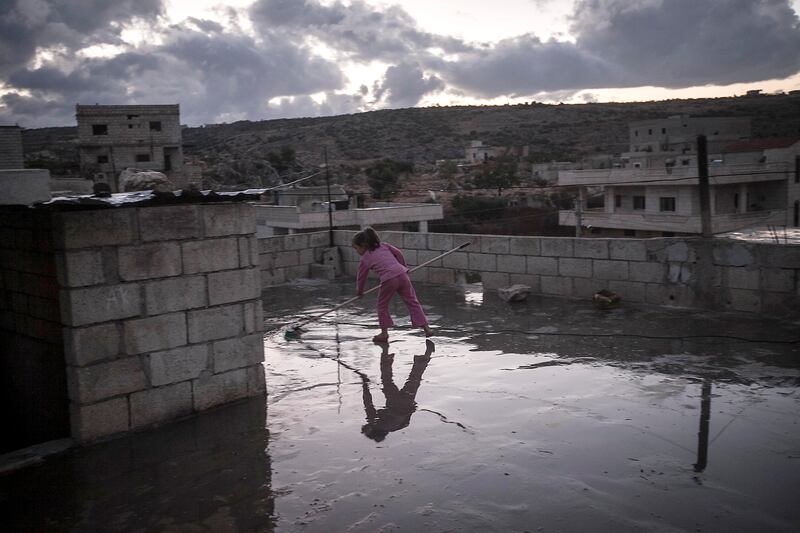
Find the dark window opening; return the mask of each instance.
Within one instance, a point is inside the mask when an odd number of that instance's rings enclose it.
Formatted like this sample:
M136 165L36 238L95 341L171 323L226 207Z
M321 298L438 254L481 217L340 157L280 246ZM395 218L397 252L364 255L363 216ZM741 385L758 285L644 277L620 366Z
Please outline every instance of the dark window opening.
M105 124L94 124L96 125L92 125L92 134L95 135L107 135L108 133L108 126Z
M796 227L800 227L800 201L795 201L794 204L794 214L793 218L794 226Z
M652 129L648 129L648 135L652 135L652 131L653 131Z
M690 160L688 159L683 159L682 161L682 165L684 166L688 166L690 164Z
M148 154L136 154L136 162L150 162L151 160L150 155Z
M624 236L629 237L635 237L636 235L636 230L631 229L628 229L624 230Z
M739 193L735 193L733 198L734 208L738 209L739 205Z
M660 211L665 212L674 212L676 209L676 201L675 197L659 197L659 205Z
M662 232L662 236L665 237L674 237L676 233L672 232L664 231L666 232ZM675 298L671 296L670 299L671 299Z
M100 164L108 163L109 161L109 157L106 155L101 155L97 156L97 163Z
M129 129L133 129L134 126L131 124L129 124L128 127Z
M622 205L622 196L620 195L615 195L615 204L614 204L616 208L620 208Z
M149 126L150 130L153 131L162 131L162 128L161 121L150 121Z
M666 128L662 128L661 131L662 134L666 134L667 133Z
M645 210L646 208L646 197L644 196L634 196L633 199L633 209L636 210Z

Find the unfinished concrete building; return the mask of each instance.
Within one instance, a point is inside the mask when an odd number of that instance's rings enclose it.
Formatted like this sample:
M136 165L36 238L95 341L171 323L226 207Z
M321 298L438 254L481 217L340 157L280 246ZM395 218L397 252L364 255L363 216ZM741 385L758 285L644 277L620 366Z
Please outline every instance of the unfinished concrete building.
M177 188L185 185L179 105L170 105L76 105L76 114L78 129L80 168L82 175L98 183L107 183L114 192L120 191L119 175L126 167L164 172Z
M0 125L0 169L4 170L9 169L23 169L24 167L21 127L17 126L12 126Z

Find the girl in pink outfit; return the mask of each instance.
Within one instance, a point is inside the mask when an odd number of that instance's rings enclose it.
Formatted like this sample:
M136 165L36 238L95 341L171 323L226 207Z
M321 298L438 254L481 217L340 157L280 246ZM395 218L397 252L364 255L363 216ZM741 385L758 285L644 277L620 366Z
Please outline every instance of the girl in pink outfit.
M418 301L409 276L405 260L400 250L387 243L381 243L377 233L369 227L355 234L351 245L361 257L357 277L357 295L362 296L369 271L373 269L378 275L381 283L378 297L377 308L379 324L382 333L373 337L373 342L382 343L388 341L388 328L394 325L388 311L388 304L394 294L398 293L408 308L413 326L423 328L427 337L432 334L426 317Z

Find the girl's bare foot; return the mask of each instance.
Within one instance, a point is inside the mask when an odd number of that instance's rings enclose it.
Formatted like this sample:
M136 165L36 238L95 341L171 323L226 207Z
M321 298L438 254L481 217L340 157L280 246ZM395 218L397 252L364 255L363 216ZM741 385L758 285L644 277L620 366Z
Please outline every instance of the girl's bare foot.
M373 337L373 342L376 343L385 343L387 342L389 337L387 333L382 333Z

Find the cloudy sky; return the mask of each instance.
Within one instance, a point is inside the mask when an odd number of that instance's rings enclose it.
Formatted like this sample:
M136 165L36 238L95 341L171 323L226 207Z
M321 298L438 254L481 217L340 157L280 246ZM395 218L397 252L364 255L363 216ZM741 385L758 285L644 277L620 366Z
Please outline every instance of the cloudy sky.
M473 0L49 0L0 0L0 124L17 123L25 127L74 124L75 103L181 103L182 122L192 125L250 119L329 115L385 108L457 104L488 104L531 101L578 103L734 95L754 87L772 91L800 89L800 0Z

